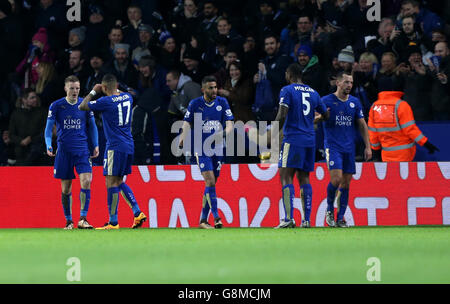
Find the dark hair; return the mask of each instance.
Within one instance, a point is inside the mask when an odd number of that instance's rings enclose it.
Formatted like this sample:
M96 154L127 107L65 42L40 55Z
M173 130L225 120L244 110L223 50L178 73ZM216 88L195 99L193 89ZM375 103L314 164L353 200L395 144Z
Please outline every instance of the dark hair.
M263 42L265 42L266 39L271 38L275 38L275 39L277 43L280 42L279 38L276 34L272 32L269 32L265 34L263 38Z
M299 64L297 63L293 63L289 65L286 71L290 76L296 80L300 80L302 76L303 72L302 72L303 70Z
M74 75L69 75L71 76L66 77L64 83L66 84L70 82L80 82L79 78L78 77Z
M418 1L416 0L404 0L401 5L410 4L415 7L419 7L420 5Z
M179 70L174 69L170 70L167 74L171 74L175 79L179 79L181 75L181 72Z
M215 76L209 75L207 76L205 76L202 80L202 86L203 86L209 82L217 82L217 80Z
M110 34L112 31L113 30L119 30L123 33L122 27L115 25L113 26L112 26L109 32Z
M102 83L105 83L109 88L112 84L116 84L117 83L117 79L115 75L111 74L108 74L104 75L102 79Z
M338 80L342 80L344 76L344 75L351 76L352 76L352 73L350 72L343 71L339 72L336 76L337 81Z

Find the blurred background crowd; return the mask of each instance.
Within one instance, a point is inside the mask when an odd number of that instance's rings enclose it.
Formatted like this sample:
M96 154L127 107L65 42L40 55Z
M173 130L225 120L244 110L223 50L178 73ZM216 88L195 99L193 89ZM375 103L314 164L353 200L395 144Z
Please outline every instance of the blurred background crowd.
M81 81L80 96L85 97L106 73L113 73L119 80L121 90L130 92L135 100L132 118L132 131L135 142L135 164L175 164L184 162L171 154L170 145L176 134L170 133L173 122L182 120L189 101L201 95L201 79L207 75L216 75L219 95L227 97L236 121L273 121L277 112L279 91L286 84L285 71L289 63L298 62L303 69L303 81L324 96L335 91L335 75L344 70L352 73L354 78L353 95L359 98L366 115L380 91L404 91L404 98L412 107L416 121L450 121L449 77L450 69L448 39L450 32L450 0L381 0L381 21L370 21L367 16L372 14L366 0L215 0L211 1L189 0L81 0L81 21L71 21L71 7L63 0L0 0L0 129L2 136L0 143L0 165L52 165L53 160L46 156L43 136L48 108L52 102L64 96L64 78L75 74ZM242 157L228 160L232 162L257 162L258 158ZM101 146L104 142L101 119L97 117ZM102 156L94 163L102 165Z

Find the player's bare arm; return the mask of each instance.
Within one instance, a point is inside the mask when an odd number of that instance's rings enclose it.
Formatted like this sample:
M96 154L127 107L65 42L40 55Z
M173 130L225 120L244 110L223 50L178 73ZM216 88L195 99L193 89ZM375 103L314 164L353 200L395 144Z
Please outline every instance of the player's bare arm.
M182 132L180 136L179 147L181 150L183 147L184 141L187 135L188 134L191 127L190 123L186 121L184 121L182 127Z
M83 111L89 111L90 109L88 105L88 104L95 96L96 95L102 92L102 85L100 84L96 84L91 92L84 98L82 102L79 106L78 108Z
M365 146L364 155L366 161L370 160L372 157L372 150L370 146L369 136L368 132L368 128L364 118L357 119L358 129L364 141Z

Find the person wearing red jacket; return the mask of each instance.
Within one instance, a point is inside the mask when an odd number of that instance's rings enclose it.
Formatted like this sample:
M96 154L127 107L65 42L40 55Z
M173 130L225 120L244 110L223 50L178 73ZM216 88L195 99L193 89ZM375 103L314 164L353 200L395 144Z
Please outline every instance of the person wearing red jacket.
M376 151L381 150L381 155L382 161L398 161L407 162L413 160L416 152L416 143L426 148L432 154L439 149L431 144L428 139L417 126L415 122L412 110L408 103L401 99L404 93L396 91L385 91L379 93L377 101L370 108L368 124L371 148Z

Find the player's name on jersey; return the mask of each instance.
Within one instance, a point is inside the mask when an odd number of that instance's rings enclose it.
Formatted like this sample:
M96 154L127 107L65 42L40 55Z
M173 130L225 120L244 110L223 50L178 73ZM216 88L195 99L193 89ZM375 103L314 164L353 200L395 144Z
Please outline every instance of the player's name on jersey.
M119 102L130 98L129 97L128 95L122 95L120 96L113 97L110 99L114 102Z
M298 90L305 92L315 92L312 88L300 86L296 86L293 88L297 91L300 91Z

